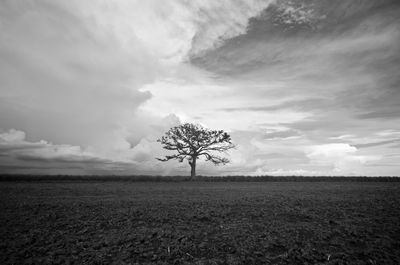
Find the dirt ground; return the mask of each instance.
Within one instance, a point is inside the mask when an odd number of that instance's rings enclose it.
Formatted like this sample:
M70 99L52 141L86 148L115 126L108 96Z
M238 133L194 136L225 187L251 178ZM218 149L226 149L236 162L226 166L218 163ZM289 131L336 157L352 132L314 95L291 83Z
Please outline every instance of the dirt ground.
M0 182L0 264L308 264L400 264L400 183L308 182L259 182L215 182L148 182L144 183L124 182L89 182L81 181L63 182Z

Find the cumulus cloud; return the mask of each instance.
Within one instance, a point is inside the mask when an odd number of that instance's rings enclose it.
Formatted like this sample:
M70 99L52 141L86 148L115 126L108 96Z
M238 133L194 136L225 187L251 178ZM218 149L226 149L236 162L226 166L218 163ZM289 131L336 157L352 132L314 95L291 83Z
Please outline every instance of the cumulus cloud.
M150 135L143 139L133 147L114 149L111 157L109 154L100 152L91 147L85 148L78 146L66 144L56 144L43 140L33 142L27 140L25 132L13 129L6 131L0 130L0 173L31 173L30 168L42 173L71 174L112 174L116 173L129 174L151 174L164 175L173 172L182 171L182 165L168 165L156 161L155 157L161 157L167 153L165 152L156 141L154 135Z
M89 165L88 168L95 166L102 168L106 165L112 162L112 161L99 157L87 150L84 150L78 146L63 144L53 144L43 140L36 142L30 142L25 139L25 132L13 129L6 131L2 131L0 134L0 164L1 172L7 172L7 166L13 166L14 170L22 169L33 165L43 169L54 168L55 166L60 169L60 164L64 164L59 173L65 172L69 172L69 168L74 165L79 164L83 166Z
M64 2L50 1L14 2L1 2L1 10L8 15L1 16L0 56L1 108L0 120L3 128L17 128L29 132L29 136L34 140L42 138L61 143L69 143L79 145L100 145L105 139L112 138L114 130L120 126L121 119L133 116L135 109L150 97L149 93L137 91L141 85L154 79L157 71L157 63L146 51L133 34L132 43L128 52L113 35L113 30L100 28L97 23L82 15L77 7L61 4Z
M348 144L340 143L332 143L330 144L319 145L313 146L308 148L307 152L307 156L311 159L311 163L326 170L331 167L335 173L346 174L353 174L357 172L356 168L370 161L380 160L381 156L376 155L372 155L366 156L357 154L357 148Z
M23 131L19 131L14 129L12 129L7 132L1 132L0 135L0 142L9 144L10 143L22 143L25 139L25 134Z

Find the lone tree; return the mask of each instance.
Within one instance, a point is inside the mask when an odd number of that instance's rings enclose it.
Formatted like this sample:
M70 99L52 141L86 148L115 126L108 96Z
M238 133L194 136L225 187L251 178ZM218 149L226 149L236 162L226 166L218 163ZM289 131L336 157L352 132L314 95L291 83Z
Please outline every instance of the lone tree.
M176 159L180 162L183 162L186 158L191 168L191 179L196 179L196 161L199 157L204 156L206 160L214 163L215 165L228 163L229 159L215 155L214 152L224 152L234 147L234 145L231 141L230 135L222 130L212 130L205 128L200 125L188 123L186 123L172 128L168 131L165 134L162 138L157 140L163 145L163 148L177 152L177 154L164 156L166 158L156 158L161 161L168 161L172 159Z

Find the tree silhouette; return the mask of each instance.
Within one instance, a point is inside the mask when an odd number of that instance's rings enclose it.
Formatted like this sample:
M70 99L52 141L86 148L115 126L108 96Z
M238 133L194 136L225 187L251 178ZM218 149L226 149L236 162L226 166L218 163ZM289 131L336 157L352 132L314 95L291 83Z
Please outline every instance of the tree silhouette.
M230 135L222 130L212 130L205 128L200 125L190 123L186 123L172 128L168 131L157 141L162 144L165 149L178 152L176 154L164 156L166 158L156 158L161 161L168 161L172 159L177 159L180 163L187 159L191 168L191 178L196 179L196 162L199 157L204 156L207 161L211 161L216 165L221 164L225 164L230 161L226 158L221 157L214 154L216 152L225 152L234 147Z

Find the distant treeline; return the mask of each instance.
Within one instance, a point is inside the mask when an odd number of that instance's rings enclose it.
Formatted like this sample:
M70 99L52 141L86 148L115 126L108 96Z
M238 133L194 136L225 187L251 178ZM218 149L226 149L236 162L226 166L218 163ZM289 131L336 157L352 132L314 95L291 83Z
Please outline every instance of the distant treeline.
M400 177L390 176L371 177L361 176L199 176L196 181L215 182L400 182ZM190 177L182 176L160 176L138 175L131 176L123 175L125 176L117 175L0 175L0 181L120 181L143 182L173 182L190 181Z

